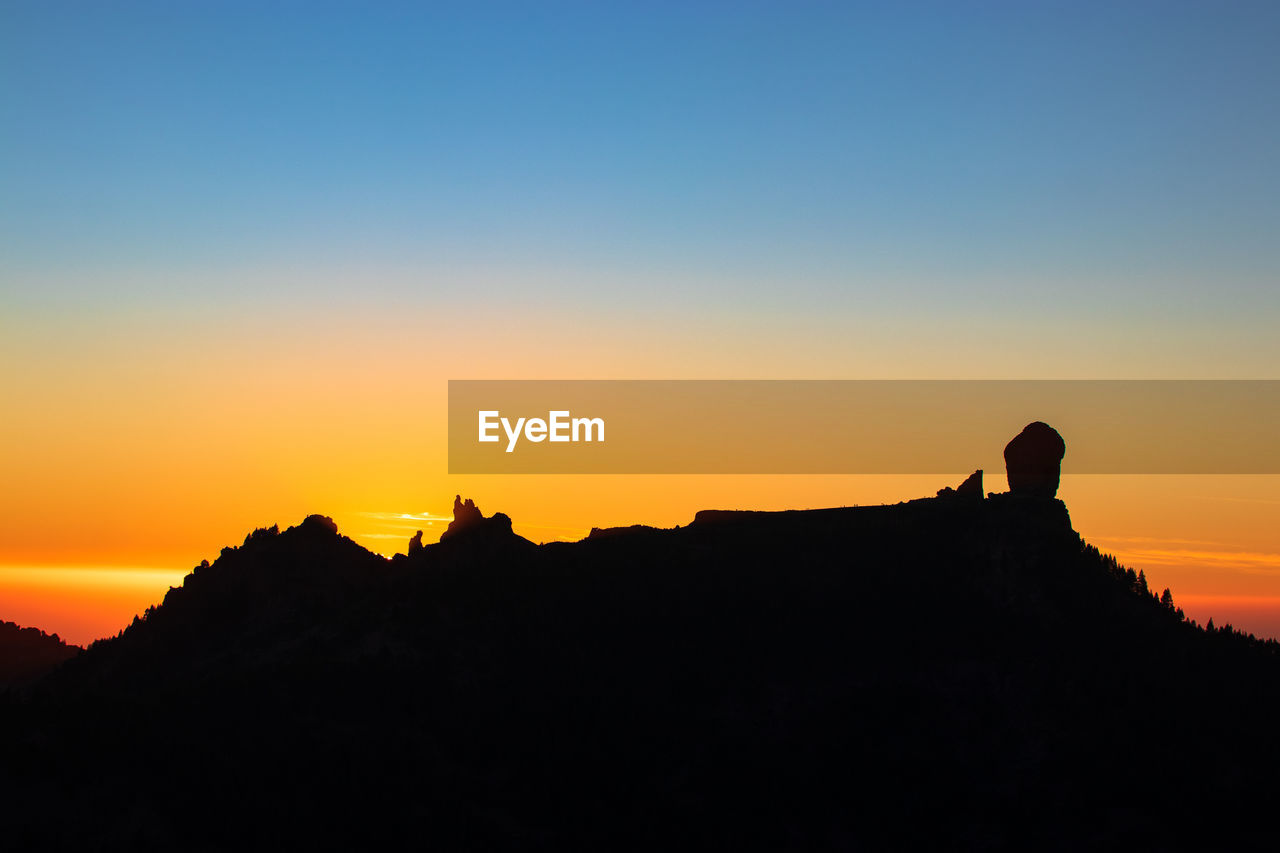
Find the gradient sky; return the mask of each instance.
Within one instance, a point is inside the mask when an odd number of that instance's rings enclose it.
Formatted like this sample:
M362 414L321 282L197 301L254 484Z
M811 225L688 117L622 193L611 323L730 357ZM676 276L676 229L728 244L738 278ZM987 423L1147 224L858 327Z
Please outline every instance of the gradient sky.
M795 506L892 501L932 492L940 483L902 478L449 478L445 472L444 405L447 378L1277 378L1280 314L1280 7L1273 3L686 3L654 4L16 3L0 1L0 400L0 610L37 571L122 567L180 573L256 527L324 511L365 544L383 552L404 548L385 516L444 514L457 491L511 514L530 538L576 537L595 524L685 522L700 505ZM1273 477L1207 482L1107 478L1063 484L1078 528L1176 592L1241 599L1280 628L1280 539ZM75 639L103 631L83 574L43 575L82 594ZM57 628L50 586L21 600L45 608L42 627ZM138 592L142 607L166 586L158 581Z

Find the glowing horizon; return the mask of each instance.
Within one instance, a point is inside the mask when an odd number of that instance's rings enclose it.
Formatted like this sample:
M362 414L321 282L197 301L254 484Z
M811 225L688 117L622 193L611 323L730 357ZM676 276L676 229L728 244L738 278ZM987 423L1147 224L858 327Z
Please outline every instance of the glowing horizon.
M361 513L416 513L429 540L458 492L536 540L621 524L673 525L710 506L772 509L909 500L960 481L910 478L448 477L445 386L449 379L1275 379L1280 368L1279 118L1260 106L1280 71L1280 8L1170 2L1151 10L1122 2L965 8L952 3L645 7L616 4L328 5L306 9L235 1L200 7L72 2L6 4L0 21L0 566L193 566L256 528L323 512L373 550L401 549L411 533ZM1177 596L1279 596L1276 479L1065 479L1062 493L1079 531ZM88 634L162 595L158 579L97 600L88 586L63 610L24 592L35 627ZM1260 605L1254 625L1280 617L1280 608ZM1003 472L987 471L988 490L1001 490Z
M1144 571L1153 590L1172 588L1176 604L1202 625L1211 618L1263 636L1280 638L1280 536L1271 525L1278 476L1112 476L1067 474L1060 493L1084 539L1136 571ZM936 475L858 477L620 477L611 479L634 482L630 499L621 499L616 490L592 491L588 477L577 497L562 487L549 502L539 491L537 477L511 478L466 491L487 515L499 511L512 515L515 532L534 541L577 541L592 528L640 523L667 528L688 523L699 508L787 509L889 503L927 496L951 481ZM426 543L437 541L449 521L451 496L434 507L412 511L359 510L331 514L313 506L291 518L261 519L222 541L201 548L189 547L170 554L171 565L139 569L137 562L121 566L0 565L0 599L19 612L40 616L45 622L32 625L79 644L114 634L148 606L159 603L168 587L177 585L203 559L213 562L222 546L238 545L250 530L275 523L288 528L315 510L335 518L340 532L381 556L405 552L409 539L421 528ZM581 527L555 523L571 507L588 520ZM987 490L1003 490L1002 476L986 478ZM138 544L121 549L120 556L142 550ZM1227 538L1206 539L1215 529ZM26 624L7 613L0 617Z

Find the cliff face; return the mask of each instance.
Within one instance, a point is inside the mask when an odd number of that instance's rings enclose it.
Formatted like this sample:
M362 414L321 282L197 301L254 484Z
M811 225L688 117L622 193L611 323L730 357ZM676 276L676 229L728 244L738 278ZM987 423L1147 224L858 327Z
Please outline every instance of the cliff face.
M1250 809L1271 793L1278 669L1267 647L1194 629L1077 537L1061 501L1006 494L975 500L953 494L894 506L769 513L707 511L677 530L624 527L577 542L536 546L511 532L510 520L459 502L464 519L445 540L389 561L368 553L317 516L283 532L262 530L198 571L120 638L96 645L46 681L28 704L7 708L8 752L26 767L62 767L2 794L23 805L15 838L39 840L44 792L77 818L55 824L65 840L155 838L155 843L239 848L243 842L378 845L406 835L446 847L649 849L680 843L803 849L928 845L961 848L1080 846L1134 832L1160 847L1198 838L1192 816L1231 813L1234 831L1247 840Z

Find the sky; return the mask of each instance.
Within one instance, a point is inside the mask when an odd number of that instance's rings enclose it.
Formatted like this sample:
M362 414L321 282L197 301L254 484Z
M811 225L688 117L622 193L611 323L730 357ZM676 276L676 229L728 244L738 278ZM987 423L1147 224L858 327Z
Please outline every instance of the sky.
M80 641L111 632L193 566L254 528L323 512L374 551L404 550L395 516L426 524L463 492L540 542L615 523L683 523L704 506L784 507L889 502L933 493L947 478L759 478L449 477L445 461L445 391L451 378L1275 378L1280 360L1280 159L1280 8L1273 3L163 3L31 3L0 1L0 606ZM1062 489L1079 531L1184 598L1280 636L1280 478L1066 478Z

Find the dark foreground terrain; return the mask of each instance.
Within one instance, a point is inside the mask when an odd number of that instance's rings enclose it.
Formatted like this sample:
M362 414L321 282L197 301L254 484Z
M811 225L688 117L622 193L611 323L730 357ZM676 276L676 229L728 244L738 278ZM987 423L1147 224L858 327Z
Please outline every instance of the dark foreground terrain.
M0 700L0 798L5 849L377 849L401 842L422 849L1018 849L1275 849L1280 721L1280 667L1275 648L1227 630L1201 630L1077 536L1061 501L978 491L890 506L777 513L702 513L686 528L597 531L582 543L535 545L514 535L504 515L485 518L465 505L446 539L390 561L366 552L317 515L286 531L260 530L192 574L143 619Z

